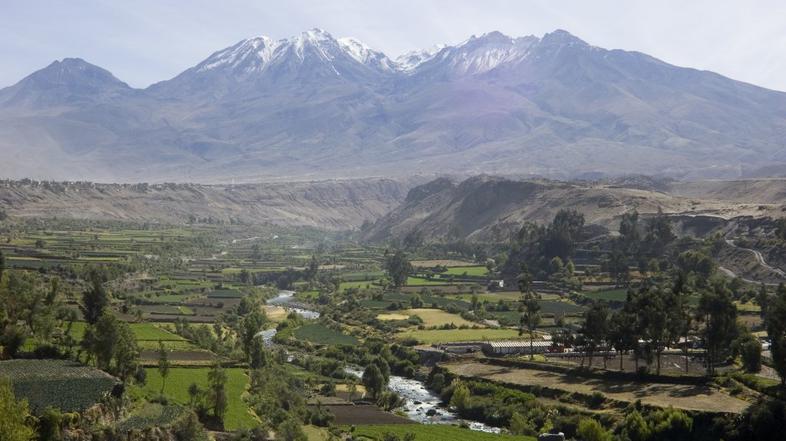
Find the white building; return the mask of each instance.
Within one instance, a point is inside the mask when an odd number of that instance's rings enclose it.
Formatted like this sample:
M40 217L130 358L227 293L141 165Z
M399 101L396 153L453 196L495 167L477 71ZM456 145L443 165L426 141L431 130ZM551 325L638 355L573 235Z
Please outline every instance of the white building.
M530 342L526 340L513 340L511 341L491 341L483 343L483 349L486 354L491 355L530 354ZM552 345L552 341L546 341L538 340L532 342L532 351L536 354L546 353Z

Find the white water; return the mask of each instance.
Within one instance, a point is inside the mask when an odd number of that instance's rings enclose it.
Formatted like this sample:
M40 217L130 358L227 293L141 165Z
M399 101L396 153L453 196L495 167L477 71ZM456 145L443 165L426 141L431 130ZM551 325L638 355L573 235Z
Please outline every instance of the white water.
M480 422L460 419L456 414L441 406L441 398L427 388L422 381L391 375L388 387L406 401L403 410L409 419L424 424L458 424L462 422L466 423L470 429L490 433L500 433L500 429ZM280 306L290 311L294 311L307 319L315 319L320 317L319 312L292 306L295 292L287 290L280 290L277 296L267 301L267 304ZM257 335L262 337L266 345L272 345L277 330L274 328L261 331ZM362 378L362 370L357 367L347 367L344 371L358 378ZM437 413L431 416L427 415L431 409Z
M280 290L277 296L267 301L267 305L273 305L280 306L289 311L293 311L300 315L306 319L316 319L320 317L320 313L316 311L306 309L293 305L293 301L295 292L288 290Z
M277 296L265 302L269 305L281 306L288 311L294 311L299 315L307 319L316 319L320 317L320 313L316 311L301 308L290 305L294 297L295 292L287 290L280 290ZM277 328L270 328L257 333L256 336L262 338L266 346L270 346L273 345L273 339L277 332Z
M476 421L462 420L454 413L441 406L441 400L436 394L425 387L424 383L418 380L391 375L388 387L406 401L403 410L409 419L424 424L457 424L464 422L473 430L491 433L500 433L500 429ZM362 370L356 367L347 367L344 371L358 378L362 378ZM431 416L426 414L431 410L435 410L435 414Z

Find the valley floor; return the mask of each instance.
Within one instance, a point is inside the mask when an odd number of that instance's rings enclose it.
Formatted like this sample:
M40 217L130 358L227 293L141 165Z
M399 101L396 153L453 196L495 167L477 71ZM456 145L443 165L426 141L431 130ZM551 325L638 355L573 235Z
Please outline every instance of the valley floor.
M730 396L718 390L705 386L655 383L642 383L618 380L581 378L564 374L531 369L512 368L474 362L443 365L452 373L465 377L474 377L511 384L544 387L585 394L600 392L612 399L629 402L640 400L645 404L662 407L672 406L679 409L711 412L732 413L740 413L746 409L750 403Z

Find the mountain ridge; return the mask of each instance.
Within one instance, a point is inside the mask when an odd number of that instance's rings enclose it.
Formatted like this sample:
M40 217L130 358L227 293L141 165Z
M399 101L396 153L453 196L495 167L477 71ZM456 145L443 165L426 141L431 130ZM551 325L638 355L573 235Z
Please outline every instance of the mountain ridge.
M561 209L576 210L584 215L587 224L599 233L617 231L621 215L636 210L644 217L652 216L662 211L678 221L678 228L687 232L701 230L709 225L715 228L734 219L784 218L783 196L786 192L786 180L753 180L743 187L736 181L665 182L644 177L631 177L619 180L590 182L570 182L549 180L517 179L495 176L475 176L464 180L441 178L411 188L401 204L362 230L362 239L369 242L450 242L454 241L487 242L505 242L528 221L547 225ZM730 187L739 189L733 196L723 197L724 191Z
M307 178L495 173L545 176L562 179L589 174L610 175L652 172L676 178L734 178L758 171L779 174L786 166L786 95L703 71L678 67L641 53L595 47L562 29L539 36L511 37L495 31L432 51L424 51L396 61L354 39L338 38L316 28L289 39L251 38L216 52L175 77L138 90L131 88L107 71L80 60L89 75L57 77L55 63L0 91L0 149L7 159L0 174L14 178L85 179L107 181L169 181L224 182L235 177L256 181L303 176ZM43 158L38 165L27 162L31 152Z

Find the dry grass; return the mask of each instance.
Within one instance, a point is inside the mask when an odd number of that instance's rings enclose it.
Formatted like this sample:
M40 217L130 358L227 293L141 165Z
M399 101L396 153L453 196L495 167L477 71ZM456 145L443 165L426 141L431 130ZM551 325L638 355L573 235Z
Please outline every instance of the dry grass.
M277 323L281 322L285 320L288 314L286 310L283 307L270 305L264 305L263 308L268 318L269 319L274 322Z
M471 266L476 265L470 262L456 260L446 259L436 259L432 260L417 260L411 261L412 266L417 267L424 267L428 268L436 266L454 267Z
M718 390L706 386L642 383L620 380L605 380L577 377L559 373L529 369L508 368L475 362L444 365L452 372L459 375L478 377L491 380L515 384L546 387L585 394L600 392L612 399L629 402L640 400L645 404L663 407L673 406L680 409L712 412L741 413L750 403L730 396Z
M457 326L467 325L470 326L477 324L461 317L460 315L447 312L439 309L423 308L418 308L401 311L402 314L412 315L416 315L422 319L424 325L428 327L445 325L451 323Z
M379 320L386 321L403 320L407 320L410 316L406 314L394 313L386 313L384 314L378 314L376 318Z

